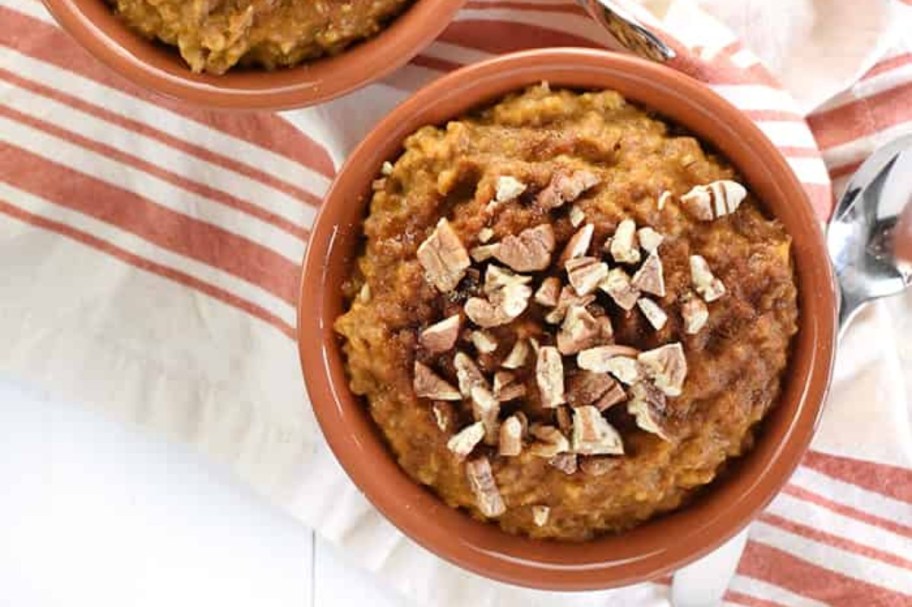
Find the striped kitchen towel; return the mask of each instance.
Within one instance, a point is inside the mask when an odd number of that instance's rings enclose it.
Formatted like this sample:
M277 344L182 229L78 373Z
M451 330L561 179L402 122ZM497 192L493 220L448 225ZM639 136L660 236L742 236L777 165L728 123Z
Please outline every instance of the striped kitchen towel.
M545 46L602 46L611 43L593 22L568 0L471 0L436 43L388 79L327 105L284 113L219 113L182 105L140 90L103 68L59 30L37 0L0 0L0 357L0 372L186 442L234 469L239 477L352 554L419 605L668 605L668 579L608 592L569 595L522 590L487 581L438 560L405 539L376 513L345 477L323 443L305 399L294 342L294 313L299 269L311 224L334 171L373 123L417 87L446 71L502 52ZM840 352L834 389L813 448L780 496L751 528L747 549L725 599L731 605L907 605L912 603L912 297L873 305L857 322ZM735 1L643 0L654 12L646 16L685 51L677 67L697 76L748 113L783 151L824 220L832 206L831 179L836 189L874 147L912 128L912 10L910 0L870 1L840 39L846 2Z

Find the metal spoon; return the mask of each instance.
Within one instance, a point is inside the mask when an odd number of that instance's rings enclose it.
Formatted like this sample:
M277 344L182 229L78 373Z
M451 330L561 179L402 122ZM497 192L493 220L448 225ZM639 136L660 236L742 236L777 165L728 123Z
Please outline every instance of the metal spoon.
M676 57L676 52L657 36L646 28L634 17L615 2L611 0L576 0L579 4L589 12L595 20L603 26L614 38L617 42L635 54L648 59L659 62L666 62Z

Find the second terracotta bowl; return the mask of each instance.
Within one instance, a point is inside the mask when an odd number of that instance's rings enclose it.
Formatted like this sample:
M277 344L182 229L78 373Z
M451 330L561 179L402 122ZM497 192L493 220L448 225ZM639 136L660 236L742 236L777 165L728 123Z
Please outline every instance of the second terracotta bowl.
M382 78L408 62L443 31L465 0L416 0L412 6L373 38L353 46L339 55L304 63L296 67L272 71L249 69L232 70L223 75L195 74L183 61L175 48L155 43L134 32L114 14L106 0L42 0L64 29L97 58L123 76L148 89L198 105L236 109L286 109L307 106L327 101Z
M388 519L419 544L448 560L481 575L524 586L566 590L609 588L657 577L707 553L738 532L769 503L790 476L809 444L827 391L834 353L836 306L834 283L818 222L799 183L778 151L742 113L699 83L672 70L643 61L600 51L554 49L509 55L456 71L416 93L381 122L351 155L327 195L311 236L304 268L298 317L300 355L311 403L330 446L354 482ZM391 455L363 404L349 390L341 349L332 328L334 319L343 312L342 286L362 239L361 225L370 196L370 185L385 160L396 160L405 137L422 125L443 123L509 93L544 80L552 85L584 89L612 89L690 130L732 162L769 213L780 220L793 239L794 264L799 293L800 320L781 399L763 423L755 448L733 466L732 472L687 507L619 535L607 536L584 543L538 541L511 535L449 507L406 475Z

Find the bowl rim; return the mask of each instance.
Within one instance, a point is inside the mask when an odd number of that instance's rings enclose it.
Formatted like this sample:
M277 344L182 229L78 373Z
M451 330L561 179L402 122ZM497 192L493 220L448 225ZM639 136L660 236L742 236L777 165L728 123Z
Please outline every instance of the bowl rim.
M772 500L791 475L811 441L829 387L836 342L836 286L819 223L801 185L778 150L746 116L701 83L664 66L601 50L554 48L513 53L462 68L420 89L380 121L348 158L327 193L315 223L305 257L298 308L299 355L311 405L330 448L359 489L404 534L438 556L482 576L517 585L550 590L586 590L603 589L653 579L705 555L738 533ZM337 245L359 230L371 183L382 162L398 155L403 137L422 124L437 124L513 90L542 81L573 88L613 88L642 105L641 96L660 94L666 107L654 107L721 151L745 176L770 175L757 183L765 193L774 192L792 238L800 309L799 326L781 399L768 415L777 434L760 436L754 449L736 464L740 470L694 503L624 533L577 544L542 541L513 536L452 509L408 477L397 465L361 404L349 391L332 325L341 295L325 288L335 266L350 263L353 256ZM714 131L730 133L730 140L719 140L681 119L674 103L712 123ZM759 198L768 205L770 195ZM752 161L736 163L734 157Z
M417 0L378 34L354 45L338 55L303 63L294 67L271 71L251 69L228 72L224 75L194 74L174 49L143 37L120 20L105 0L42 0L53 17L77 42L97 59L132 82L162 95L205 107L244 110L282 110L306 107L331 100L381 79L406 64L441 34L466 0Z

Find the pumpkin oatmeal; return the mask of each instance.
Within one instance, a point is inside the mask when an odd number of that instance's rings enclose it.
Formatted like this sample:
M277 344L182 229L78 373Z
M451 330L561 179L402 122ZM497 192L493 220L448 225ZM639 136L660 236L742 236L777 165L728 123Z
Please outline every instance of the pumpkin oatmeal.
M540 85L440 127L426 126L407 138L402 154L374 183L363 246L346 287L350 306L334 325L343 345L352 391L361 396L403 469L449 504L516 534L575 541L624 530L683 505L724 470L727 461L750 450L756 425L777 401L798 313L788 234L776 220L768 218L725 160L704 149L698 140L610 91L579 93Z
M407 7L409 0L108 0L118 14L127 24L147 37L178 47L181 55L194 72L222 74L236 65L260 66L269 69L292 66L307 60L340 53L355 42L374 36Z

